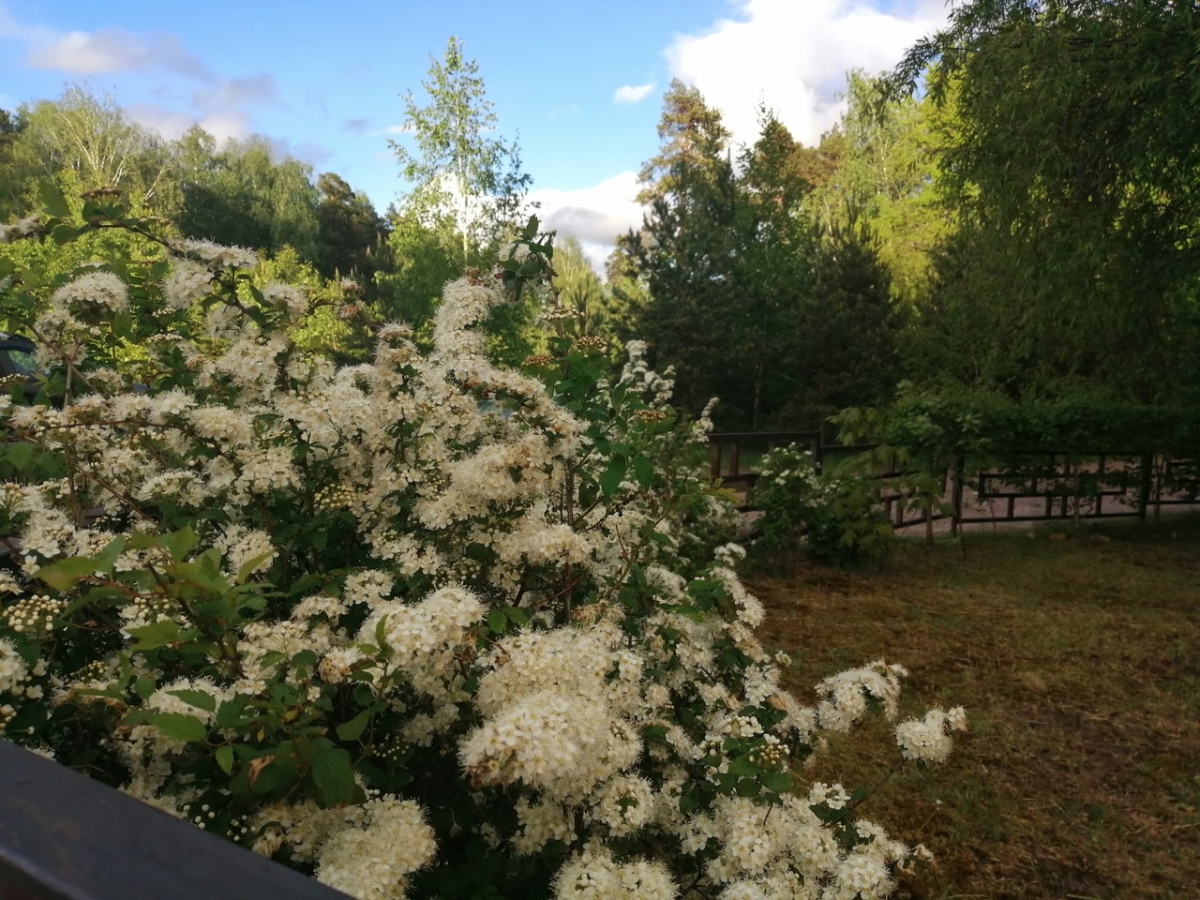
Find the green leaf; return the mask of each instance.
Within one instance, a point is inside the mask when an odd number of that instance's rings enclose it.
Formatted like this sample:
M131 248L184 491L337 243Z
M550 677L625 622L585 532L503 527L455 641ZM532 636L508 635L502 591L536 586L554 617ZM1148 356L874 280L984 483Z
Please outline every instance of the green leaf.
M215 722L216 728L226 728L233 727L242 717L247 701L242 696L236 696L222 703L217 711Z
M163 619L149 625L134 628L129 630L129 634L138 640L132 648L136 651L146 651L160 648L181 641L181 633L179 624L172 619Z
M60 592L68 592L83 578L94 573L97 567L95 561L87 557L77 557L62 560L41 568L36 572L36 577Z
M169 694L183 700L190 705L209 712L214 712L216 709L216 700L212 695L203 691L184 689L168 691Z
M227 775L231 775L234 762L234 752L231 746L226 745L218 748L215 754L216 761L222 770Z
M326 809L354 802L355 788L351 756L345 749L324 750L316 756L312 765L312 775L317 788L317 803Z
M39 183L38 194L46 213L52 217L61 219L70 217L71 213L70 207L62 191L53 181L44 180Z
M758 775L762 772L762 768L754 763L746 756L742 756L736 758L731 761L728 769L729 774L744 777L750 777Z
M657 743L666 745L668 743L666 738L667 732L666 726L660 725L647 725L642 728L642 734L645 741L652 743Z
M189 524L178 531L162 537L162 543L168 550L176 562L182 561L186 555L199 543L199 538Z
M110 572L116 561L124 550L125 542L124 536L118 536L111 541L105 547L94 559L95 567L94 572Z
M64 223L60 223L52 229L50 235L55 244L62 245L78 237L82 230L74 226Z
M738 782L735 789L738 796L747 797L753 797L758 795L761 790L761 786L756 780L745 778Z
M163 736L171 739L192 742L201 742L205 740L207 732L205 725L195 717L179 713L151 713L148 720L160 731Z
M359 739L365 730L370 720L370 713L367 711L363 711L350 720L337 727L336 732L340 740L349 741L355 741Z
M634 461L634 469L636 480L643 489L647 489L651 486L654 476L654 465L652 460L647 457L639 456Z
M136 679L134 686L135 692L144 700L149 698L154 692L156 688L156 679L152 676L143 676Z
M256 571L260 565L272 557L273 552L260 555L252 558L243 564L238 571L235 582L237 584L241 584L246 582L250 575Z
M792 780L790 774L786 772L766 773L760 779L764 787L769 790L779 793L787 792L791 787Z
M389 616L384 615L377 624L375 631L375 635L377 646L382 649L387 648L386 634L387 636L386 625Z
M507 624L508 618L502 610L494 610L488 613L487 620L489 628L494 634L500 634L504 632Z
M34 444L23 441L14 441L6 446L6 455L9 463L19 471L24 470L29 464L37 448Z
M618 490L625 476L627 465L627 461L622 457L614 457L599 479L601 490L605 498L612 497Z
M357 684L353 690L353 698L355 703L361 706L370 706L373 702L375 694L366 684Z

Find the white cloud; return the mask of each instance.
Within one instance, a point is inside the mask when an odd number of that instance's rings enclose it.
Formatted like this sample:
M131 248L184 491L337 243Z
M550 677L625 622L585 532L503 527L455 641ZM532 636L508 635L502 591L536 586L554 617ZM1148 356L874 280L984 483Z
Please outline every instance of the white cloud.
M698 88L709 104L720 110L736 141L750 144L758 134L758 103L770 108L798 139L811 146L839 119L845 105L836 96L844 89L846 72L857 67L873 73L892 67L916 40L942 26L946 20L945 0L913 0L892 4L888 13L863 0L739 0L737 19L722 19L703 32L678 37L665 52L672 75Z
M174 140L197 123L220 141L247 136L253 123L248 107L265 103L279 103L279 87L271 74L226 78L218 77L203 60L187 51L178 37L163 33L136 33L111 27L91 32L79 31L61 32L43 25L22 23L13 18L4 1L0 0L0 37L24 45L26 66L81 76L158 70L164 74L149 93L159 102L134 104L126 109L133 120ZM316 146L305 148L311 158L325 151Z
M620 104L635 104L646 98L656 86L652 83L635 86L625 85L617 89L613 96L613 102Z
M169 140L178 138L194 125L198 125L217 139L218 143L246 137L252 130L252 117L247 107L257 104L277 102L278 86L273 76L265 74L251 77L223 79L210 86L189 92L185 101L177 97L175 103L168 102L174 97L169 91L155 91L164 103L136 103L125 108L135 122L157 131Z
M227 140L246 137L250 132L250 118L244 111L235 109L202 111L192 110L184 111L150 103L140 103L127 106L125 111L133 121L158 132L167 140L177 140L194 125L198 125L216 138L219 145Z
M575 190L541 189L530 192L529 199L540 203L539 216L542 227L555 230L563 237L574 237L578 239L594 268L603 272L603 263L612 249L618 235L641 227L643 211L635 199L639 189L636 172L624 171L593 186Z
M215 77L200 59L186 51L177 36L161 33L142 35L111 27L94 32L72 31L49 40L35 38L30 40L26 63L32 67L83 75L101 74L162 68L179 72L187 77L209 82Z

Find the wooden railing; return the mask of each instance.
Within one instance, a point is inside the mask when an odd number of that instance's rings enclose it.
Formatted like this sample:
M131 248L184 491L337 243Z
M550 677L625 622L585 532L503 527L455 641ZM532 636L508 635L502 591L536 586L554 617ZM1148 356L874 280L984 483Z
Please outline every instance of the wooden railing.
M0 738L0 900L347 900L345 895L303 875L151 807L65 767Z
M903 491L884 489L881 498L887 517L897 529L949 519L952 534L962 525L1050 520L1137 517L1144 520L1151 514L1157 519L1164 507L1197 504L1196 490L1171 490L1170 483L1181 470L1192 472L1200 486L1200 473L1194 461L1108 451L1077 455L1074 462L1062 453L1034 451L1010 454L1029 461L1024 467L1008 469L972 468L964 457L936 473L941 485L942 502L929 509L915 509ZM818 473L830 456L846 457L877 448L874 444L846 445L826 440L823 430L710 433L710 475L741 494L743 511L750 509L760 456L771 449L793 444L808 448ZM877 477L887 482L902 475L894 457Z

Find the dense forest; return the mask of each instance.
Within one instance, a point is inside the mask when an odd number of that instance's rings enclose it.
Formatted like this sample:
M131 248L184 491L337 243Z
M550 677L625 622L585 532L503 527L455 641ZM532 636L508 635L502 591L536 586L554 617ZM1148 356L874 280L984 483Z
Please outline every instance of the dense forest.
M1200 136L1189 110L1200 86L1192 57L1199 24L1191 3L978 0L955 8L947 29L915 47L893 73L850 73L843 117L815 146L802 146L768 108L760 110L761 133L751 145L736 144L716 111L695 88L675 81L663 96L659 151L640 171L644 226L619 238L601 279L572 239L556 242L556 290L526 297L520 307L499 312L491 326L496 358L515 364L540 348L536 320L546 304L566 304L577 312L576 331L606 340L615 358L625 340L646 340L652 363L677 372L676 403L693 415L718 396L717 426L726 429L802 428L848 407L884 405L900 395L986 395L1014 402L1075 400L1177 407L1191 405L1200 379L1194 348L1200 330L1195 176ZM369 309L376 322L404 320L426 338L442 284L468 267L487 265L533 212L518 146L503 140L479 70L453 38L419 93L404 96L409 141L392 144L406 191L383 212L341 177L274 151L265 136L219 144L198 127L173 142L133 123L114 102L77 89L0 114L0 220L11 221L37 207L39 186L48 177L69 194L116 187L135 211L170 219L184 236L253 248L269 260L265 276L281 274ZM2 254L35 254L49 278L131 236L99 233L67 246L23 244L0 248ZM332 317L314 325L314 337L345 359L363 356L368 338Z

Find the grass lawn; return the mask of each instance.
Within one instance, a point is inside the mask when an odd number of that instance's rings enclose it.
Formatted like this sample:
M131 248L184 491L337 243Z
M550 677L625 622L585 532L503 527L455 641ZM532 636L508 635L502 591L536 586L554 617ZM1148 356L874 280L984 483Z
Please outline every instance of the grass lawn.
M803 566L793 578L747 578L768 609L765 642L794 656L789 685L808 703L814 682L841 669L882 657L910 669L901 715L917 714L933 704L966 706L972 732L956 735L956 749L946 765L931 769L901 768L858 810L901 840L926 843L937 862L903 883L897 896L912 898L1055 898L1065 900L1200 897L1200 518L1175 518L1157 526L1113 525L1095 535L1054 541L1044 532L977 534L928 546L906 541L885 570L866 574ZM898 756L888 726L877 721L849 736L839 737L809 773L815 780L840 781L848 788L878 783Z

